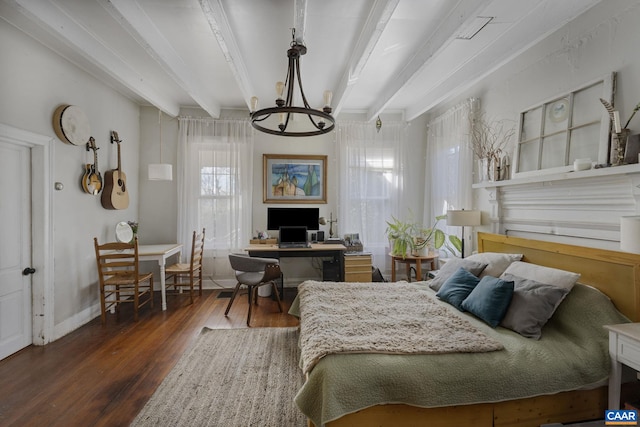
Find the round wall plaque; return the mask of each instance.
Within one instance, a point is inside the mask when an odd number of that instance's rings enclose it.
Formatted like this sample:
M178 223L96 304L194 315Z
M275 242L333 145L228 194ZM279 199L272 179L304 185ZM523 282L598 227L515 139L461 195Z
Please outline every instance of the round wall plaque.
M90 128L88 120L85 114L79 107L71 105L60 105L55 111L53 117L53 124L54 130L59 139L66 143L74 145L84 145L89 141L90 135Z

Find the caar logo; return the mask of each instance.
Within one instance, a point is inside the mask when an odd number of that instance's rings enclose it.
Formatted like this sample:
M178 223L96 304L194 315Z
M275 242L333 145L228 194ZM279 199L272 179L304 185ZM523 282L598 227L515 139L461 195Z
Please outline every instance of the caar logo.
M638 419L636 410L606 410L605 413L605 425L638 425Z

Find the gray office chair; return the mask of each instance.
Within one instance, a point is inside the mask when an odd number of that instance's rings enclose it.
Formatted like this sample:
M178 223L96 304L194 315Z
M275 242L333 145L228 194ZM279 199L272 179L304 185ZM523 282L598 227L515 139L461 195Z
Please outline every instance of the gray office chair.
M283 310L276 281L281 279L281 272L278 259L270 258L251 257L244 254L230 254L229 258L231 266L235 271L235 276L238 281L225 312L226 317L242 284L248 287L248 300L249 306L247 320L247 325L250 326L250 321L252 310L252 305L257 303L257 291L260 286L272 285L280 311L283 312Z

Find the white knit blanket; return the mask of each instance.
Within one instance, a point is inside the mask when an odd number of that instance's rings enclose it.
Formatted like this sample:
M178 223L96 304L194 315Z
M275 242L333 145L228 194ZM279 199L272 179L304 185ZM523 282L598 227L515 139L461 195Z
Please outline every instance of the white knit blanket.
M306 375L323 356L335 353L436 354L463 352L487 352L504 349L501 343L489 337L442 305L431 292L418 286L406 283L351 283L306 281L299 286L301 330L300 340L302 369Z

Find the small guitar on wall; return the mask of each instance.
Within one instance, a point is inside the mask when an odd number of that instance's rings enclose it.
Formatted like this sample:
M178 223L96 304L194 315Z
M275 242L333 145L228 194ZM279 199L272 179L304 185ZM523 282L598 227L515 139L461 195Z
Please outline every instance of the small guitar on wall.
M84 174L81 180L81 184L84 191L89 194L96 195L101 191L103 182L102 177L98 169L98 161L97 152L98 148L95 143L95 139L92 136L86 144L86 151L93 150L94 158L93 164L86 164Z
M120 141L116 131L111 131L111 143L117 143L117 169L109 170L105 172L105 182L101 200L102 206L106 209L126 209L129 204L129 196L126 185L126 176L124 172L122 172L121 165Z

